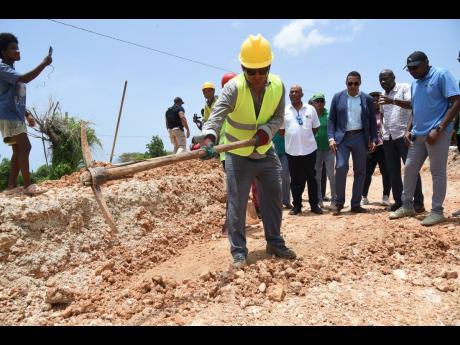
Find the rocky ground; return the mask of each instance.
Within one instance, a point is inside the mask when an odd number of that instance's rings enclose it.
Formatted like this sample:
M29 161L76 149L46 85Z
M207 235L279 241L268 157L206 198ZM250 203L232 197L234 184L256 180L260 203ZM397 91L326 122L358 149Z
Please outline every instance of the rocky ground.
M288 245L298 253L298 259L291 261L274 259L266 255L262 224L257 222L247 227L250 266L238 271L229 270L230 257L228 239L220 235L225 213L225 193L224 176L218 161L204 162L197 160L136 174L133 178L107 183L102 190L119 229L118 238L112 239L89 187L80 186L78 173L45 184L50 191L35 197L0 195L0 324L13 325L460 325L460 219L449 217L445 223L428 228L419 225L423 216L390 221L387 212L380 204L382 190L380 176L376 173L370 191L370 213L353 215L346 208L341 216L335 217L328 211L318 216L305 209L301 216L291 216L284 209L282 231ZM460 155L452 151L449 156L447 197L444 205L447 216L460 207ZM431 178L427 162L421 171L427 210L431 205ZM347 204L351 195L351 175L347 187Z

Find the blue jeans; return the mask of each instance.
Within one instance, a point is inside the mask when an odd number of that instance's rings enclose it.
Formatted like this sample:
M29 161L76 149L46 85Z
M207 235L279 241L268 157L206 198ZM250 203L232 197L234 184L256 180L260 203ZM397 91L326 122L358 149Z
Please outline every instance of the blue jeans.
M289 171L288 160L286 154L278 154L279 159L282 166L282 173L281 177L282 183L282 202L285 206L291 203L290 182L290 175Z
M323 151L317 150L316 163L315 167L316 173L316 178L318 189L318 198L321 203L323 200L321 188L318 187L321 185L322 173L323 167L323 163L325 163L326 173L329 180L331 193L331 203L335 205L336 197L335 175L334 168L334 155L332 151Z
M354 133L346 132L346 133L341 143L337 145L336 162L336 173L335 177L336 181L336 193L337 197L336 206L343 207L345 200L346 179L349 168L349 164L348 164L350 153L352 154L354 177L352 193L351 206L352 208L360 206L366 173L366 168L367 146L363 130L362 132Z

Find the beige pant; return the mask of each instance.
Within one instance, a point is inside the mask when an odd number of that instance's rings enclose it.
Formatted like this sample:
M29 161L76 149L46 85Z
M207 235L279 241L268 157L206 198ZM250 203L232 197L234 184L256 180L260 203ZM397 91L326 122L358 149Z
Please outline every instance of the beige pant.
M173 144L174 148L174 154L184 152L186 151L186 139L184 131L178 128L174 129L168 129L169 136L172 144Z

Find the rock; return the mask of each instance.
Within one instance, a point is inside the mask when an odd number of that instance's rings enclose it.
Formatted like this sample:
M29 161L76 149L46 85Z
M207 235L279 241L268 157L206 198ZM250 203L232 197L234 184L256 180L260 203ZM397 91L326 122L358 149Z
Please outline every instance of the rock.
M284 288L282 285L278 284L276 285L270 286L267 291L267 296L268 296L270 300L277 301L281 301L284 299L286 292L285 294Z
M443 282L440 283L434 286L440 291L443 292L447 292L451 289L450 288L447 283Z
M115 263L116 262L112 259L106 262L98 268L95 271L95 275L100 275L103 271L108 270L112 270L114 267Z
M73 302L75 298L75 293L71 290L69 288L59 287L57 288L49 288L46 293L46 295L45 302L51 304L51 305L58 304L67 304Z
M200 277L200 279L204 281L208 281L210 279L211 275L209 271L207 270L203 272L202 272L199 277Z
M261 283L258 288L258 290L262 293L264 293L266 290L266 285L265 283Z
M237 276L238 278L242 278L240 279L244 278L245 274L244 271L240 270L239 270L234 273L236 277Z
M289 268L286 269L285 274L287 278L296 276L296 271L293 269L289 267Z
M394 275L396 279L401 280L406 280L407 278L407 276L404 270L398 269L394 270L393 271L393 275Z
M456 279L458 276L458 272L456 271L445 271L444 273L443 271L442 277L448 279Z
M298 294L303 286L304 285L300 282L296 281L295 282L291 282L290 285L290 286L294 293Z
M10 235L11 234L0 233L0 250L7 250L16 242L17 238L17 237Z

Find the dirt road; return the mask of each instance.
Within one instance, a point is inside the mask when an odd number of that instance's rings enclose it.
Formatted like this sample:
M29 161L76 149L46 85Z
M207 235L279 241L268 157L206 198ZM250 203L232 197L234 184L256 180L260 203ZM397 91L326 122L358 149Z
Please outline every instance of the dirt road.
M420 226L420 217L389 221L387 212L380 204L382 189L380 176L374 176L369 195L369 214L351 214L346 208L341 216L335 217L329 212L318 216L305 209L301 216L291 216L283 210L282 233L288 245L296 251L299 258L293 261L279 260L266 256L262 224L251 225L247 229L250 266L238 271L229 270L230 257L228 239L219 234L224 219L225 197L224 176L218 162L193 161L138 174L132 179L110 183L103 191L120 231L117 241L111 241L105 224L90 190L78 185L78 173L47 184L51 191L33 198L0 196L0 324L17 325L110 325L460 325L460 219L450 217L445 223L429 228ZM449 159L448 186L445 208L446 216L460 207L460 155L452 152ZM427 210L431 205L431 178L427 162L421 172ZM347 205L351 196L351 175L347 182Z

